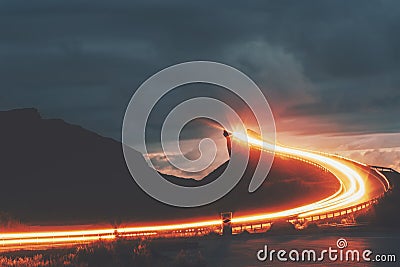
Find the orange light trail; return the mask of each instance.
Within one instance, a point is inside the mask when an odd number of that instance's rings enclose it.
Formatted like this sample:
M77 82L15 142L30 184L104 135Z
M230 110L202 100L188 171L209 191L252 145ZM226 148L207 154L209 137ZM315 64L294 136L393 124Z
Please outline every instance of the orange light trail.
M365 185L362 177L358 172L341 162L331 157L325 156L315 152L306 151L277 145L275 146L260 139L258 139L250 135L244 135L234 132L232 134L235 139L245 143L247 143L254 147L265 150L301 158L318 164L330 171L338 180L341 186L340 186L339 190L329 197L314 203L279 212L263 214L258 215L241 217L232 219L232 223L270 219L285 217L296 216L302 218L317 214L325 213L350 206L355 204L362 199L365 194Z
M232 136L234 140L244 143L256 148L269 151L304 160L320 166L332 173L339 181L340 187L335 193L328 197L313 203L273 213L254 214L249 216L236 217L232 218L232 224L242 224L260 221L291 217L304 218L314 215L324 214L356 205L366 200L366 190L364 181L361 175L353 165L344 163L344 159L332 155L309 151L277 145L270 144L251 134L245 135L233 132ZM88 242L103 239L113 239L120 235L155 235L164 231L176 231L188 229L193 229L217 227L221 224L221 220L207 220L187 223L131 227L84 230L39 232L0 233L0 250L6 250L7 247L18 246L27 248L32 244L68 244L82 242Z

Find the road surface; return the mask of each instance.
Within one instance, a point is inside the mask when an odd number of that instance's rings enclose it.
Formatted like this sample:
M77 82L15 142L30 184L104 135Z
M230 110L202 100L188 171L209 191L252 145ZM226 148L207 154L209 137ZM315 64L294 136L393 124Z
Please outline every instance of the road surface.
M324 214L353 207L381 196L390 189L389 181L382 175L364 164L346 159L333 155L282 146L278 145L274 146L260 139L256 136L232 133L233 141L244 142L257 149L272 150L279 155L305 161L332 173L338 180L340 185L336 192L330 196L313 203L276 212L268 213L253 214L246 216L232 218L232 225L242 225L288 218L308 218L315 215ZM213 220L192 221L176 224L160 223L156 225L115 228L108 228L92 226L81 230L66 226L61 230L48 230L43 226L43 230L28 232L18 232L0 233L0 250L29 249L34 249L47 247L66 246L92 242L98 240L111 240L121 236L139 237L144 236L161 236L173 233L205 233L212 229L218 229L221 225L221 219L211 219Z

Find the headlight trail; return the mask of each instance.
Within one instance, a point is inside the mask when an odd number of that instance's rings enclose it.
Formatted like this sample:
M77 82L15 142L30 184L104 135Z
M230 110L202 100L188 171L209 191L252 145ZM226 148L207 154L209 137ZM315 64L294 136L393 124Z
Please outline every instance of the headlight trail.
M281 155L303 160L323 168L332 173L339 182L339 187L337 191L330 196L316 202L276 212L254 214L247 216L236 217L232 218L232 224L241 224L287 218L306 218L314 215L325 214L339 210L348 208L368 200L368 196L364 180L356 166L366 166L361 163L353 162L336 156L277 145L275 146L258 138L250 134L246 135L242 135L236 132L232 133L233 140L247 144L254 148L271 151ZM86 243L101 239L113 239L120 235L123 236L136 236L157 235L160 233L170 231L180 231L207 228L209 229L221 226L221 220L204 220L185 223L163 224L151 226L138 226L132 227L95 229L85 230L75 230L7 233L0 233L0 250L5 250L17 247L28 249L37 245L45 245L52 246L65 244ZM384 193L387 190L383 183L382 184ZM68 225L64 227L68 230Z
M256 148L283 154L288 156L301 158L318 164L331 172L338 180L340 184L339 190L329 197L314 203L278 212L233 218L231 223L241 223L249 221L256 221L261 220L295 216L302 218L318 214L325 213L350 206L354 205L364 197L365 193L365 185L362 177L357 171L332 157L324 156L315 152L305 151L298 149L281 146L275 146L260 139L258 139L249 135L243 135L236 132L232 133L233 138L241 142L247 143Z

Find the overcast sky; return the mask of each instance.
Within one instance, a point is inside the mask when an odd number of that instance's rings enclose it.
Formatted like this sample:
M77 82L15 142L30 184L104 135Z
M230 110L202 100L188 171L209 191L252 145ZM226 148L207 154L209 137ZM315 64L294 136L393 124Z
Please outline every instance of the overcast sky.
M110 137L120 140L122 119L129 100L137 87L151 75L170 65L190 60L212 60L232 65L250 76L263 91L271 105L276 121L279 141L294 145L341 153L363 161L400 168L400 1L255 1L239 3L235 1L91 1L14 1L0 1L0 110L24 107L37 107L44 117L60 118ZM199 91L209 93L206 88L201 90L185 90L198 96Z

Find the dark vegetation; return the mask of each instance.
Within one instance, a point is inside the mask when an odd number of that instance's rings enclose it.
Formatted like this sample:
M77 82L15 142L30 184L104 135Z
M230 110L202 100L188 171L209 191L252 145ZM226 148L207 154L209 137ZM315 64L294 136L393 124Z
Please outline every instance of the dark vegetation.
M392 190L387 193L383 198L381 198L377 204L365 214L357 218L357 222L365 222L369 224L371 228L378 229L382 229L393 228L398 229L400 222L399 206L400 200L400 174L396 172L385 172L385 175L389 180L393 186Z
M97 242L92 244L79 246L75 248L65 249L56 249L39 252L33 252L25 251L8 253L0 257L0 266L19 266L23 267L44 266L85 266L89 267L128 266L136 266L145 267L149 266L194 267L199 267L206 266L206 262L201 253L198 243L194 241L190 242L186 240L177 240L173 241L169 240L127 240L121 239L113 242Z

